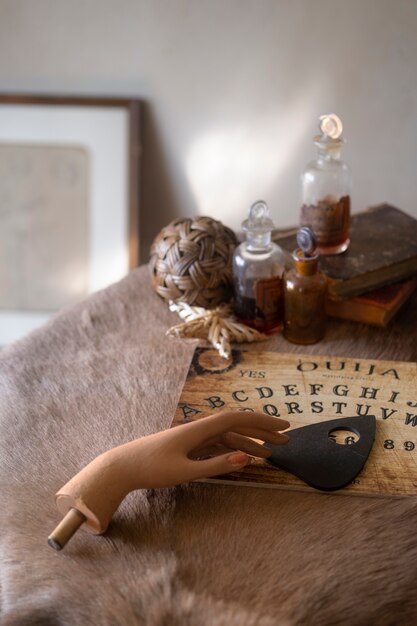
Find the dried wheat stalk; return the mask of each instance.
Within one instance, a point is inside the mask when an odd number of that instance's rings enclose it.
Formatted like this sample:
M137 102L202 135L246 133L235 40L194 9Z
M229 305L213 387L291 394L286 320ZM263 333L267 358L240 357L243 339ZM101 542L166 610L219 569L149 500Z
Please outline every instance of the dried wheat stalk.
M268 337L258 331L236 321L232 315L232 308L231 304L223 304L213 309L208 310L202 307L191 306L183 302L179 303L170 302L169 307L171 311L178 313L181 318L186 321L170 328L166 334L170 337L196 338L205 340L212 344L222 357L227 358L231 355L231 348L230 344L234 342L238 343L260 341L264 340Z

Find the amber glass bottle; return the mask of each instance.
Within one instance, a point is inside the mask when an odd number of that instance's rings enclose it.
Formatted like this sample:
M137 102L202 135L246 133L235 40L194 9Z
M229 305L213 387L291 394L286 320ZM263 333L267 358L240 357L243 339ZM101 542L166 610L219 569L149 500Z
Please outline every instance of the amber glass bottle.
M308 228L301 228L297 237L298 244L303 246L295 251L293 255L295 267L284 274L284 335L286 339L293 343L306 345L316 343L324 337L326 324L326 313L325 306L326 302L327 284L326 278L318 269L318 256L315 252L315 243L312 231Z

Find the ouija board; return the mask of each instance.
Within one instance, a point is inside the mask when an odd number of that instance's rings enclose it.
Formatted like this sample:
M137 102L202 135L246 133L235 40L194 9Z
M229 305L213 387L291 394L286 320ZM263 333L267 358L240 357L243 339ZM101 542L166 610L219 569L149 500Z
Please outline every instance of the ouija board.
M198 348L195 352L173 421L173 426L201 418L223 409L255 410L288 419L292 429L326 420L359 415L376 415L376 436L370 455L362 471L349 485L339 492L360 495L417 495L417 363L412 363L265 352L233 351L229 359L221 358L215 350ZM216 482L231 482L235 484L312 491L305 483L288 472L268 465L265 461L257 459L242 471L215 478ZM350 432L339 432L336 437L338 445L350 445L355 439Z

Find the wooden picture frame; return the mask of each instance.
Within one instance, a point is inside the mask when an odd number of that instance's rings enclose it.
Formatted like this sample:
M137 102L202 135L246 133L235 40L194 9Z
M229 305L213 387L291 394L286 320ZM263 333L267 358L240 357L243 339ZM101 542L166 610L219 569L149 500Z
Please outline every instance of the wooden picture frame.
M140 143L140 101L128 98L5 94L0 94L0 227L4 235L0 239L0 266L0 328L0 346L13 341L44 322L56 310L119 279L139 264L139 221ZM67 284L71 258L77 251L71 249L70 235L83 252L78 258L83 260L78 273L83 287L76 290L53 297L52 284L59 284L59 273L45 253L42 264L26 262L25 277L30 293L17 293L18 281L13 275L16 265L23 263L16 245L12 251L13 239L18 237L17 215L21 212L20 224L27 224L25 211L32 216L34 203L39 214L37 248L48 249L48 241L59 257L62 246L67 248L66 270L60 283ZM52 169L59 160L67 164L67 172L74 171L77 185L67 184L67 197L61 186L55 190ZM20 240L20 251L36 247L31 241L29 231ZM62 221L58 236L43 226L53 220L56 209L55 222ZM25 179L15 164L25 163L31 172ZM32 286L29 266L36 269ZM47 280L48 267L56 275ZM70 227L67 239L64 222ZM42 182L34 178L42 173ZM26 254L33 260L33 250ZM7 228L11 231L8 239Z

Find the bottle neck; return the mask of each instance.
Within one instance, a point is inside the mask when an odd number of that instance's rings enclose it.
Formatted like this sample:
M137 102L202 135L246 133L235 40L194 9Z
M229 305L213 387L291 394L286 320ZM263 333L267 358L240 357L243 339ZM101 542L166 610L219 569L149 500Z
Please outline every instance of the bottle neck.
M246 245L249 250L257 251L266 250L270 248L271 242L271 232L265 232L257 233L253 232L247 232L246 237Z
M312 276L316 274L318 269L318 256L313 256L309 257L304 255L301 249L294 250L293 256L295 267L297 274L304 276Z
M318 159L325 161L335 161L340 160L342 147L344 142L340 139L330 140L329 139L325 140L320 137L315 137L314 142L317 148L318 154Z
M330 150L327 148L323 148L319 147L317 152L318 160L329 161L339 161L341 157L341 148L334 148Z
M302 260L300 259L296 261L295 266L297 274L304 276L314 276L317 272L317 260Z

